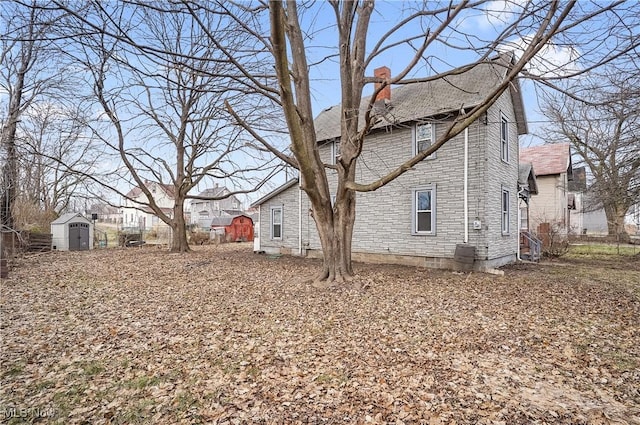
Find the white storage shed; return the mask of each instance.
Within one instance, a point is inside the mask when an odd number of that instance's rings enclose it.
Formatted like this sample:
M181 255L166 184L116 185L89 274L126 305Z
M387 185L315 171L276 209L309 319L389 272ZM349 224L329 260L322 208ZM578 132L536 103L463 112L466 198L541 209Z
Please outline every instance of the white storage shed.
M66 213L51 223L52 243L52 250L67 251L86 250L93 249L94 229L93 223L79 213Z

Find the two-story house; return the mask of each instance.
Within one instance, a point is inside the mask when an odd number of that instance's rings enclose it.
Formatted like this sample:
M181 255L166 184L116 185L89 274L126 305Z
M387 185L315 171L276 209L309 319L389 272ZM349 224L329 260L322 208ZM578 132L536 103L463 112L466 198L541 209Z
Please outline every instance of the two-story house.
M236 196L230 194L231 192L225 187L216 185L212 188L207 188L196 196L203 198L219 198L217 199L194 199L191 201L190 208L191 223L203 229L209 229L212 223L213 217L230 216L234 216L242 213L242 204Z
M500 266L516 260L519 246L518 205L519 146L518 136L528 132L518 80L514 82L489 110L466 130L446 143L443 147L395 180L375 191L357 194L352 250L354 260L396 263L442 268L458 268L460 247L471 248L474 269L480 270ZM503 54L490 62L478 65L463 73L434 81L398 86L382 92L377 104L385 107L378 109L378 121L366 139L358 164L356 181L366 182L379 178L433 143L459 113L480 104L491 91L504 80L510 63ZM277 252L319 256L321 247L307 196L299 187L297 180L292 180L253 203L259 208L259 249L268 253ZM320 155L326 163L334 163L340 134L340 107L336 106L321 112L315 121ZM336 187L335 171L328 170L331 187ZM375 72L389 72L388 67Z
M153 211L147 206L141 203L148 204L148 199L140 187L135 187L128 192L123 204L121 211L122 216L121 225L126 228L137 228L143 230L150 230L156 227L165 225ZM145 185L153 195L155 202L167 216L172 217L174 204L174 188L172 185L162 184L146 180Z
M545 232L539 229L540 224L545 223L553 228L553 231L561 235L566 235L571 228L570 210L575 208L575 198L570 196L569 189L569 183L573 178L573 170L569 143L556 143L520 149L520 162L524 164L532 164L535 172L538 189L538 194L532 198L529 204L529 226L531 230L540 234Z

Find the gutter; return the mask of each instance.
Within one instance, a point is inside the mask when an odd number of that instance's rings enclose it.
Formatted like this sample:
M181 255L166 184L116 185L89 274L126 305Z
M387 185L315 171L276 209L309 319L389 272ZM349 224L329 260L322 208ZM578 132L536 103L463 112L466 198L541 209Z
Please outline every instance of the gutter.
M466 126L464 133L464 160L463 191L463 202L464 224L464 236L463 241L465 244L468 243L469 235L468 222L468 152L469 130Z
M298 253L302 258L302 192L301 181L298 187L299 191L298 195L299 211L298 236Z

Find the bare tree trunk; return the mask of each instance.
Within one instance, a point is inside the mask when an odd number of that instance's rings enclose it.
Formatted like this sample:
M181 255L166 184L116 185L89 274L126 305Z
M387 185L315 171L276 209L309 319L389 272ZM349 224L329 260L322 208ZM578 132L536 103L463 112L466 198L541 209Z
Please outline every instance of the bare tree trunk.
M16 141L17 125L22 109L22 99L25 81L25 76L31 63L32 43L25 47L16 78L16 83L12 93L9 108L8 122L2 133L1 143L7 151L7 157L3 176L5 188L4 195L2 201L1 214L2 224L12 229L15 224L13 207L17 198L18 170L18 159L16 147Z
M613 203L605 203L604 208L607 219L608 229L608 235L617 237L621 241L625 242L629 240L629 236L625 228L625 216L627 211L624 206Z
M175 200L174 211L174 217L171 223L173 234L170 252L189 252L190 248L188 243L186 229L186 225L184 217L184 199L178 195Z
M329 205L329 209L323 204L324 214L313 214L320 237L323 254L323 268L316 280L315 287L329 287L339 283L352 281L354 276L351 256L353 231L355 220L355 209L356 203L355 192L346 188L341 182L348 180L353 181L355 176L355 162L346 172L343 165L338 165L338 173L346 177L340 178L334 206Z

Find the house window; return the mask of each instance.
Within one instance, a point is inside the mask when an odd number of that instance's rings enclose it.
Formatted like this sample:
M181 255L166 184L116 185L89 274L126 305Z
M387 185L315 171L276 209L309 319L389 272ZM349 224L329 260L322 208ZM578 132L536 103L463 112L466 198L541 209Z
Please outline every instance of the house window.
M427 149L433 144L434 138L434 133L435 125L431 123L421 123L415 125L413 151L413 155L417 155ZM427 157L429 159L435 158L435 152Z
M417 235L431 235L435 234L435 215L436 197L435 188L430 187L413 190L413 196L412 209L413 213L412 224L412 234Z
M510 161L509 160L509 152L508 129L508 121L505 115L501 113L500 126L500 139L501 159L506 162Z
M282 218L283 214L283 210L281 206L279 207L271 207L271 239L282 239L282 224L283 222Z
M331 164L335 166L338 162L340 155L340 140L336 140L332 142L331 147Z
M510 193L508 189L503 188L501 198L501 227L503 235L508 235L510 231Z
M520 229L524 230L528 230L529 229L528 218L528 208L526 207L521 207L520 210Z

